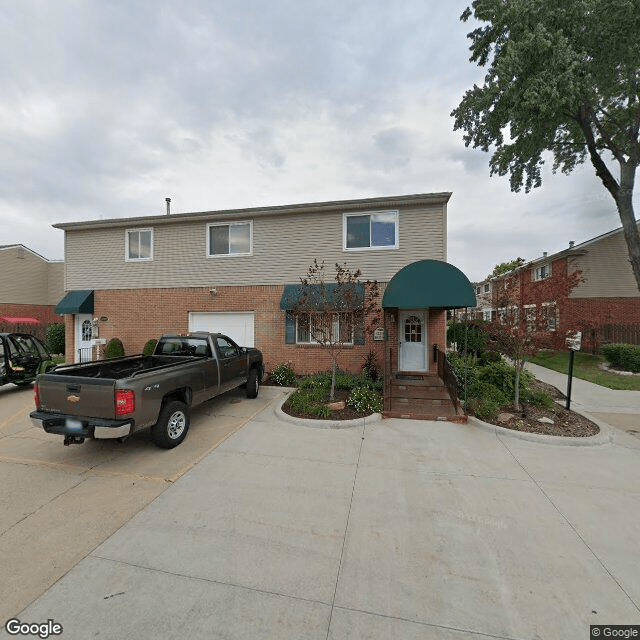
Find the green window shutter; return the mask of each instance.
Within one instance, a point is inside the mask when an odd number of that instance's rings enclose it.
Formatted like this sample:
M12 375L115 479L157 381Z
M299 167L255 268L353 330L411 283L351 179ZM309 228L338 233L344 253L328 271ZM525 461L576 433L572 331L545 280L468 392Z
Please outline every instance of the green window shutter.
M296 340L296 323L295 316L289 311L285 311L285 344L295 344Z

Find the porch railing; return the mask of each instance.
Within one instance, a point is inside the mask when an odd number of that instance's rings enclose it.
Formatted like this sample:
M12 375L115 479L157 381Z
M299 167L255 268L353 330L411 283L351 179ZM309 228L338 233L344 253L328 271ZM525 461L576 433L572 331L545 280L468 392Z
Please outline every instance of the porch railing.
M82 348L77 350L78 362L81 363L87 362L91 362L93 358L93 350L91 346L87 348Z
M458 410L460 405L458 393L458 379L446 358L446 354L436 347L435 352L437 363L438 376L441 378L451 397L456 413Z

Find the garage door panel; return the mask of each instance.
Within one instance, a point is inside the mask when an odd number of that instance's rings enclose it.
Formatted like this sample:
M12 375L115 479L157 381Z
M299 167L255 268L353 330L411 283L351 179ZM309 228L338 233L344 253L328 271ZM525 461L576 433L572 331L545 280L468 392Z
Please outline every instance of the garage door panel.
M241 346L253 347L255 339L255 325L253 312L189 312L189 331L206 331L214 333L221 333L230 337Z

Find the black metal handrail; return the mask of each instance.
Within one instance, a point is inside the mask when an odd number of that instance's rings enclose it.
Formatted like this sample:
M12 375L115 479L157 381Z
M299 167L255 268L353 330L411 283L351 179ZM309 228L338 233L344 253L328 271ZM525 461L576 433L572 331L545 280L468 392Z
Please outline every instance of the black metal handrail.
M442 380L446 387L450 395L456 411L458 411L460 405L458 393L459 383L454 371L446 358L446 354L439 349L435 349L437 361L438 375Z

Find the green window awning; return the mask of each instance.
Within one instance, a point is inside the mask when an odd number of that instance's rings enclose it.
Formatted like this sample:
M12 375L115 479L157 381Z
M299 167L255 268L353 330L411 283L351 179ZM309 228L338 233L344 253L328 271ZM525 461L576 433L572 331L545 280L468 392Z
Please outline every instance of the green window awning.
M364 303L364 283L354 283L350 285L339 285L335 283L329 283L324 286L324 293L319 285L302 286L301 284L293 284L285 285L280 304L280 309L289 311L300 305L304 311L321 311L329 309L335 311L350 311L361 308Z
M436 260L421 260L408 265L399 271L391 280L385 290L382 304L383 308L442 308L447 309L473 307L477 304L473 287L467 277L456 267L448 263Z
M69 291L54 309L56 314L64 314L93 313L94 309L94 290L77 290L73 291Z

